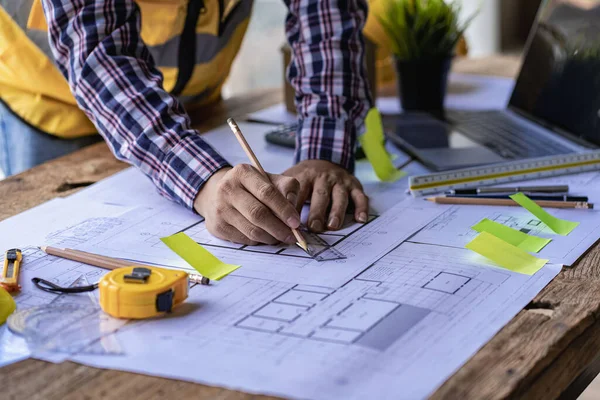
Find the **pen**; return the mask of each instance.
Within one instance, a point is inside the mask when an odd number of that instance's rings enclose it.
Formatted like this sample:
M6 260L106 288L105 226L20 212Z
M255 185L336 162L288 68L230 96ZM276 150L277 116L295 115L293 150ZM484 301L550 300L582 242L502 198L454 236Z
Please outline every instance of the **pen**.
M476 188L456 189L448 191L447 194L457 195L468 194L474 195L488 193L509 193L511 194L520 192L527 193L568 193L569 189L569 185L555 185L553 186L529 186L507 187L482 187Z
M61 249L48 246L44 246L39 248L47 254L66 259L79 262L109 270L125 267L147 267L147 265L140 264L124 260L71 249ZM207 286L210 282L209 278L204 277L199 274L188 274L190 282L199 283Z
M563 201L584 202L588 202L588 196L578 196L558 195L554 195L550 194L548 195L528 195L529 198L533 200ZM499 194L467 195L458 194L454 195L450 194L445 197L452 198L476 198L499 199L509 199L510 194Z
M520 205L511 199L493 198L465 197L432 197L425 200L440 204L471 205L505 206L518 206ZM542 207L557 208L593 209L593 204L585 202L553 201L543 200L534 200L535 203Z

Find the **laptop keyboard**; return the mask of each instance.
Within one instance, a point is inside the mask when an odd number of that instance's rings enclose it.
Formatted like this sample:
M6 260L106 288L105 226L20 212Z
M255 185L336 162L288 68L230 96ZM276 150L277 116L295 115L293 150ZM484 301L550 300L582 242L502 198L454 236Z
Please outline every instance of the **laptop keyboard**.
M470 112L455 112L448 114L449 119L453 122L458 130L466 136L475 141L484 145L503 157L509 159L518 159L572 153L574 150L558 142L549 139L533 131L528 131L526 127L517 123L506 115L498 111Z

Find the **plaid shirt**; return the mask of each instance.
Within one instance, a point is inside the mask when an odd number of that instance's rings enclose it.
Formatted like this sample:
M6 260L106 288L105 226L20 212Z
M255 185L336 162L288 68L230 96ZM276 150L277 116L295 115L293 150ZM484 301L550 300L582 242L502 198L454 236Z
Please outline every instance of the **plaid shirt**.
M49 28L50 44L58 66L67 79L78 104L94 124L117 158L134 165L150 177L163 195L191 208L199 189L218 170L229 165L190 125L190 120L179 101L163 89L162 78L140 36L140 12L133 0L86 1L82 0L42 0ZM353 171L355 142L371 103L363 62L364 48L361 30L366 18L367 8L365 0L284 0L290 11L286 21L286 31L294 56L289 71L289 79L295 90L300 123L295 160L318 159L331 161Z

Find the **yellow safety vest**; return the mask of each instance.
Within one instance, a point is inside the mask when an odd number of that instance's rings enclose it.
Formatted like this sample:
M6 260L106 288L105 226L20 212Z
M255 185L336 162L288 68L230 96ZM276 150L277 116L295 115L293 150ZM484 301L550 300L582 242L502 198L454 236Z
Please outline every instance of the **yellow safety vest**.
M239 49L249 21L253 0L136 0L141 12L141 36L163 75L165 91L174 91L184 103L207 104L219 99L222 86L228 76L231 65ZM71 138L94 134L96 129L83 112L79 109L66 81L56 66L48 42L47 27L40 0L0 0L0 99L17 115L29 124L47 133L64 138ZM186 57L179 61L179 44L186 23L195 23L195 58ZM186 16L193 6L200 13L196 22Z

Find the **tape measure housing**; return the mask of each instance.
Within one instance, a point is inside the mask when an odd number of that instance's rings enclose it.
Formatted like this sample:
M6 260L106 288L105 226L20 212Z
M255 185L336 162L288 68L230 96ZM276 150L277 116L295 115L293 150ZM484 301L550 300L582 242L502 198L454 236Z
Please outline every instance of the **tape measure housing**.
M98 285L99 289L100 305L104 312L114 317L132 319L141 319L154 317L169 312L176 306L183 302L188 297L188 273L180 271L148 266L143 268L135 267L127 267L115 269L102 277Z

